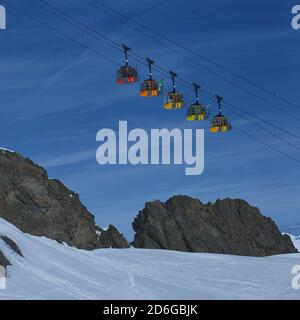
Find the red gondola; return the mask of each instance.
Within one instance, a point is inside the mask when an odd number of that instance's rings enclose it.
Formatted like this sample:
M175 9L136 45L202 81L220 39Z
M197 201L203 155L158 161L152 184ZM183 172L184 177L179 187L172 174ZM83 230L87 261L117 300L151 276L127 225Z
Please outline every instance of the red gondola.
M124 50L126 64L119 69L117 71L116 82L119 84L130 84L134 83L138 81L138 75L137 70L135 67L129 66L128 59L128 52L130 49L130 48L123 44L122 46Z

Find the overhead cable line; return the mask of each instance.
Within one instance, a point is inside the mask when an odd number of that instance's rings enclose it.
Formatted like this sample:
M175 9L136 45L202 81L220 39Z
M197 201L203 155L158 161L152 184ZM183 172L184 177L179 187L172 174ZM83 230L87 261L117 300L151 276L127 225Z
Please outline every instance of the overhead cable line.
M120 12L108 5L98 0L89 0L97 5L95 8L101 6L106 9L123 18L124 20L118 18L107 11L106 12L111 16L139 32L143 32L143 34L160 44L194 63L198 64L201 67L206 69L206 71L214 73L217 76L237 87L242 90L271 105L274 107L278 107L263 98L233 82L227 79L223 76L212 70L201 65L195 60L185 55L181 52L171 47L165 43L149 35L144 33L141 29L142 28L168 42L192 54L218 68L245 82L278 99L295 108L300 109L300 106L290 101L284 97L265 88L261 85L255 82L244 77L214 61L210 58L208 58L189 48L153 29L141 23L129 16L125 14ZM127 22L132 21L137 27L132 26ZM282 107L278 109L282 111Z
M107 44L118 50L121 50L119 44L108 37L102 34L93 28L85 24L66 13L60 10L56 7L47 3L46 1L42 0L37 0L64 18L65 21L71 20L71 24L78 27L73 21L79 24L81 30L87 32L91 32L98 38L102 40ZM225 101L229 106L240 111L245 113L273 127L278 130L295 138L300 140L300 136L298 136L282 128L275 125L268 121L256 116L249 112L237 107L230 103ZM130 52L132 57L142 64L147 65L143 57L135 53ZM156 64L154 68L164 76L169 75L169 71L161 67ZM186 81L179 78L182 83L185 83L187 88L191 89L190 84ZM201 90L212 97L215 97L211 93ZM87 31L83 30L86 29ZM297 146L294 147L297 148Z
M87 45L70 36L56 28L40 20L35 18L34 16L15 6L10 3L6 2L6 0L1 1L3 2L8 6L12 8L17 11L23 15L24 15L43 26L48 28L69 40L84 48L89 50L98 56L116 65L120 65L117 62L95 50Z
M98 38L103 41L107 44L120 51L121 49L119 44L108 37L102 34L93 28L83 23L77 19L66 13L60 10L56 7L47 3L46 1L42 0L38 0L39 2L45 4L44 8L48 7L49 8L63 17L65 21L71 20L71 24L77 26L73 22L77 23L79 24L78 28L82 29L83 28L87 30L84 32L91 32ZM277 126L266 120L264 120L248 112L241 109L239 110L243 112L254 117L258 120L263 121L269 125L295 138L300 140L300 136L298 136L288 131ZM143 64L147 66L145 59L141 56L131 51L130 54L134 59ZM154 67L157 71L164 75L164 76L169 75L169 71L161 67L156 64ZM182 83L186 83L188 88L191 89L189 83L179 78ZM225 102L233 108L238 108L232 104L229 104L229 102ZM294 118L296 118L291 114L289 115ZM206 92L209 95L214 96L207 92Z
M83 47L98 55L114 64L119 64L109 58L106 57L95 50L75 39L69 36L55 28L41 21L30 14L29 14L23 10L11 4L6 2L6 0L2 1L7 5L11 7L15 10L33 20L57 33ZM238 130L238 131L250 137L260 143L276 151L282 155L300 164L300 161L297 159L276 148L272 145L238 128L235 129Z
M286 153L282 151L270 144L264 141L263 140L256 137L241 129L237 127L235 127L235 131L236 130L256 141L267 146L275 151L292 160L300 164L300 161L294 157L289 155Z

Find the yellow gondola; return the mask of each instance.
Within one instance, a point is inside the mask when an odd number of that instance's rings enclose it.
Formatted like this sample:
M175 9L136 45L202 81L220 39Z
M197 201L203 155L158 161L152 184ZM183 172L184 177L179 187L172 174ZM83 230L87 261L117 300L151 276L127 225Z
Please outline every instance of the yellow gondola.
M205 120L209 118L209 113L207 108L203 105L199 103L199 97L198 93L200 88L200 86L194 83L193 84L196 95L196 102L189 107L187 111L186 118L189 121L201 121Z
M184 105L183 95L181 93L177 92L169 92L167 96L164 104L164 108L167 109L179 109L183 107Z
M163 91L163 84L162 80L160 81L154 80L152 77L152 64L155 62L147 58L146 60L147 60L149 71L149 78L143 81L140 88L140 96L145 97L155 97L161 95Z
M208 119L209 115L205 106L198 104L193 104L188 108L186 118L189 121L202 121Z
M164 108L168 110L173 109L179 109L183 107L184 105L184 101L183 94L177 91L176 90L175 79L177 76L177 74L171 71L170 72L171 76L173 85L173 90L167 94L164 105Z
M223 98L219 96L216 96L218 104L219 112L212 120L211 126L210 128L210 132L214 133L221 132L227 132L233 129L232 128L230 121L222 114L221 104L221 100L222 102Z

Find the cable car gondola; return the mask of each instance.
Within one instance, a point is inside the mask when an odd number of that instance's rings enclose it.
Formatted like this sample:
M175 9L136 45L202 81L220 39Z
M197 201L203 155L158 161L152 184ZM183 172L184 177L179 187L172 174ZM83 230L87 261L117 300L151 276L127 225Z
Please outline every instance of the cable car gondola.
M154 61L153 61L148 58L146 58L149 70L149 78L143 81L141 85L140 92L140 96L145 97L153 97L161 95L163 91L163 83L162 79L161 81L154 80L152 77L152 64L154 64Z
M224 99L218 95L216 96L218 105L219 112L212 120L211 126L210 128L210 132L214 133L221 132L226 132L232 130L232 127L229 120L222 114L221 101Z
M170 72L173 85L173 90L167 94L167 96L165 100L164 107L166 109L179 109L183 107L184 105L184 103L183 94L177 91L176 90L175 78L177 77L177 74L171 71Z
M135 67L129 66L128 59L128 52L130 49L130 48L123 44L122 46L124 50L126 64L119 69L117 71L116 82L119 84L130 84L134 83L138 81L138 77L137 70Z
M189 107L187 111L186 119L189 121L200 121L205 120L209 118L209 113L207 107L199 103L199 97L198 93L200 88L200 86L195 83L193 83L194 88L196 95L196 102Z

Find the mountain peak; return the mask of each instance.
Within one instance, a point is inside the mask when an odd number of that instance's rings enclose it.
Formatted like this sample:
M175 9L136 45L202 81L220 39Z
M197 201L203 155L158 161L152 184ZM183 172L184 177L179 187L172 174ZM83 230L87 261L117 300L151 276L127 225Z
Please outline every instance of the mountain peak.
M195 252L203 252L255 256L262 256L297 252L289 236L282 235L272 219L264 216L260 213L259 209L248 204L245 200L237 199L219 199L214 203L202 204L201 200L185 196L176 196L171 198L164 203L157 201L146 203L145 208L138 214L133 223L134 232L136 232L133 245L139 248L151 248Z
M92 249L110 246L118 246L118 242L122 239L121 244L123 248L127 242L117 230L114 230L113 235L118 239L113 239L111 234L109 240L115 240L110 244L105 237L106 230L102 232L102 237L97 237L95 221L94 217L81 202L78 194L70 190L60 181L56 179L49 179L47 173L44 169L18 153L3 150L0 153L0 216L13 224L24 232L39 236L44 236L62 243L64 242L69 245L84 249ZM105 240L103 244L103 236Z

